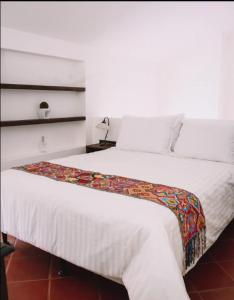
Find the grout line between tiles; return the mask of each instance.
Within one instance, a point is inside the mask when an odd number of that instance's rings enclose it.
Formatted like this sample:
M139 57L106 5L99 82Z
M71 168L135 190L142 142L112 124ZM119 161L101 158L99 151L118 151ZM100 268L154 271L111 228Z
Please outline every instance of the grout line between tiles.
M215 260L200 262L198 262L197 265L201 265L211 263L215 263L230 262L234 262L234 259L226 259L224 260L218 260L220 261Z
M52 265L52 255L50 255L50 259L49 270L48 279L51 279Z
M102 296L100 292L98 290L98 300L102 300Z
M216 262L217 264L222 270L231 280L232 281L234 281L234 280L228 272L224 269L220 263L222 262Z
M49 278L48 283L48 289L47 300L50 300L51 296L51 281Z
M10 255L8 263L6 269L6 274L7 276L8 272L13 256L13 252L12 255Z
M49 279L44 279L46 278L42 279L36 279L26 280L12 281L8 281L8 284L23 283L33 282L38 281L46 281Z
M64 276L59 277L55 277L50 279L52 281L57 280L61 280L65 278L71 278L74 276L72 275L65 275L67 276L62 277Z
M100 289L100 286L97 287L98 300L102 300L102 293Z
M15 252L16 251L12 252L9 258L8 265L7 263L6 270L6 276L8 273L8 271L13 257L15 253ZM15 249L17 239L15 238L13 245Z
M204 299L200 293L199 292L199 296L201 300L205 300Z
M50 255L50 263L49 267L48 282L48 291L47 300L50 300L51 294L51 279L52 265L52 255Z
M200 290L197 291L199 294L209 292L213 292L211 291L215 292L213 291L218 291L227 289L234 288L234 286L229 286L225 287L212 289Z

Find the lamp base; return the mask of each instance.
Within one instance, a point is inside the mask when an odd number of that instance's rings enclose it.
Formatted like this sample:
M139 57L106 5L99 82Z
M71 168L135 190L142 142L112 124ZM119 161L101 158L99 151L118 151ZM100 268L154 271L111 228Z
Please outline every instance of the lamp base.
M116 141L103 140L99 140L99 144L102 145L107 145L116 146Z

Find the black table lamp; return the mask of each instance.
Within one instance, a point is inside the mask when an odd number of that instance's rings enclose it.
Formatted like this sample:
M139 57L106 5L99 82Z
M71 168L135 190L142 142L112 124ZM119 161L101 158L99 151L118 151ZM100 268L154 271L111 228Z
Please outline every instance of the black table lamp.
M96 129L97 128L101 129L106 130L106 133L104 141L105 144L106 140L109 130L110 125L110 121L108 117L105 117L103 120L103 121L96 125Z

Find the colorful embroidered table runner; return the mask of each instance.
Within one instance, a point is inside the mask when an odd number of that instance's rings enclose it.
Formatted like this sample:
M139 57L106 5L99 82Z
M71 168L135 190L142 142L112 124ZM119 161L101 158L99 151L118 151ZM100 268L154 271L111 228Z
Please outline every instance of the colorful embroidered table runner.
M30 164L23 166L13 168L15 169L25 171L33 174L47 177L56 180L75 184L99 190L106 191L151 201L169 208L177 217L179 223L185 255L185 262L186 268L195 261L195 258L201 255L205 249L206 238L205 233L205 218L201 204L198 198L193 194L185 190L179 188L158 184L151 183L143 181L120 176L110 175L63 166L47 162L38 162L40 163Z

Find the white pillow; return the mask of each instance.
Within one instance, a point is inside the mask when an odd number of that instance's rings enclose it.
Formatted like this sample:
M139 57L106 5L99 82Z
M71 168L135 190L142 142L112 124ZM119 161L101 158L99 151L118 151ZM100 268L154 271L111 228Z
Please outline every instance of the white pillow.
M184 121L179 136L174 148L175 154L180 156L201 159L224 162L230 163L234 163L234 121L218 120L202 120L188 119Z
M148 152L157 153L166 153L170 152L171 147L176 137L181 126L182 122L183 115L182 114L178 115L159 117L147 117L125 116L122 119L120 133L117 142L116 148L124 150L128 150Z

